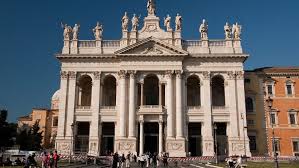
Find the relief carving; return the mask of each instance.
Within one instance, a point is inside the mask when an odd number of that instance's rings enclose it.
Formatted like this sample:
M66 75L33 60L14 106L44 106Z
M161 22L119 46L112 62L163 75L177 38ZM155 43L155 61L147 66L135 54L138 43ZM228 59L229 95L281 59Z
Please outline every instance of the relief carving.
M206 144L205 142L205 150L208 152L212 152L213 150L213 146L211 142L207 142Z
M99 80L101 76L101 72L94 72L94 76L95 80Z
M244 144L236 143L232 143L232 151L243 151L244 149Z
M170 142L168 143L167 144L167 149L170 150L181 150L183 146L183 144L181 143L174 142Z
M236 76L235 75L233 71L229 71L228 73L227 71L228 79L231 80L235 79Z
M124 79L122 78L126 78L126 71L124 70L122 70L118 72L118 74L119 78Z
M119 145L119 150L133 150L134 144L131 142L120 142Z
M69 75L69 79L76 79L76 72L74 71L69 71L68 74Z
M208 71L204 71L203 74L204 79L209 80L210 78L210 73Z
M68 75L69 74L65 71L61 71L60 73L61 79L67 79Z
M242 71L237 71L236 74L236 79L243 80L244 78L244 72Z

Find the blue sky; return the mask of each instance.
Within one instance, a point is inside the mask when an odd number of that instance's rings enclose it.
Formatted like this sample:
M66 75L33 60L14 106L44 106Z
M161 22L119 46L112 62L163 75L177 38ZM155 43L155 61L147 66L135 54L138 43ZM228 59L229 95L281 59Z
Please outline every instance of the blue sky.
M59 88L59 62L53 55L60 52L62 48L62 30L60 26L61 21L73 26L76 22L81 25L79 39L93 39L91 30L99 20L104 26L104 39L120 39L121 25L120 20L126 10L131 18L134 13L145 17L146 13L146 0L75 0L71 1L63 0L0 0L0 70L1 74L0 83L0 109L5 107L9 112L9 121L16 121L17 117L29 114L33 107L42 108L49 108L52 94ZM173 19L177 12L183 16L183 39L199 39L198 27L202 19L207 19L209 26L209 39L224 39L223 27L226 21L232 23L237 22L243 25L242 44L245 51L251 55L245 64L245 69L251 69L266 66L299 66L299 1L292 0L197 0L156 0L157 14L161 19L169 13Z

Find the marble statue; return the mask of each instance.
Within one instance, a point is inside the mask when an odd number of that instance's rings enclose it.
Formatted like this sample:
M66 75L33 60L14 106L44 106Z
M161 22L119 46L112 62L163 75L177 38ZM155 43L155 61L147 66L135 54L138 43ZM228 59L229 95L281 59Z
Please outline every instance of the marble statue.
M172 30L171 27L171 18L168 14L166 18L164 18L164 26L165 26L167 31L171 31Z
M139 18L135 15L137 14L134 14L132 20L132 31L137 31L137 27L139 26Z
M155 15L155 4L154 0L148 0L148 1L147 5L148 15Z
M232 30L233 36L234 34L234 39L240 39L241 35L241 32L242 26L237 23L235 24L233 24Z
M61 25L64 30L63 32L64 40L70 40L71 36L72 30L71 26L69 26L66 24L61 23Z
M127 31L128 30L129 18L127 15L127 12L125 12L125 14L122 19L122 29L123 31Z
M231 39L232 29L232 28L227 21L224 27L225 35L225 39Z
M94 36L96 40L101 40L102 39L103 27L103 26L98 23L100 22L97 22L97 24L95 28L93 30Z
M182 15L181 17L178 13L175 20L176 27L175 25L175 30L177 31L181 31L182 27Z
M78 36L80 25L76 24L75 24L72 30L73 34L73 40L78 40Z
M200 26L200 30L199 28L201 35L201 39L204 40L208 40L208 25L205 19L204 18L201 25Z

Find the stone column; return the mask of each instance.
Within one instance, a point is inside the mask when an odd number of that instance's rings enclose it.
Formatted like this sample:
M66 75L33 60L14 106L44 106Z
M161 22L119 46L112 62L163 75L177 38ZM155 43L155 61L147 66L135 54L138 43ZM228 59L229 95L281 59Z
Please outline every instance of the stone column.
M67 118L66 133L66 137L69 139L71 139L72 133L71 125L74 124L75 120L74 122L75 105L75 97L76 91L75 93L76 87L76 72L72 71L70 71L69 74L68 90L67 107Z
M213 130L212 111L212 107L211 84L211 77L209 72L203 72L203 81L201 81L201 96L202 106L204 113L204 122L202 125L202 146L203 156L214 156L214 147Z
M122 70L118 73L119 77L120 93L120 101L119 110L120 114L119 125L120 132L119 136L122 138L124 138L126 135L126 131L125 133L126 127L126 95L126 72Z
M136 134L135 127L136 116L135 111L136 107L135 98L135 73L134 71L130 71L130 80L129 97L130 95L129 102L129 137L132 138L136 138L135 135Z
M144 82L140 83L141 89L141 93L140 102L140 106L143 106L144 102L144 94L143 96L144 92L144 83L142 83Z
M173 98L173 90L172 77L173 73L172 71L168 71L166 72L167 82L167 105L166 103L167 109L167 139L169 139L174 138L173 131Z
M62 71L60 74L61 78L60 84L59 97L59 113L58 128L61 128L57 130L57 139L63 139L65 135L65 130L66 112L67 99L68 85L67 87L68 81L68 75L66 71Z
M144 151L144 126L143 128L144 124L144 121L142 120L138 121L140 122L140 130L139 145L139 156L140 156L144 153L143 149Z
M183 119L184 117L182 113L182 76L181 71L177 71L175 72L176 74L176 138L178 139L182 139L183 137Z
M237 120L238 122L237 113L237 107L236 102L237 104L236 95L236 89L235 80L235 76L234 72L230 71L232 72L227 72L227 79L225 83L226 83L224 87L225 87L225 101L226 105L229 109L230 113L230 121L231 121L229 125L230 126L229 131L230 129L228 136L229 140L234 140L238 139L240 133L239 132L239 126Z
M159 156L163 151L163 121L161 120L159 120L159 145L158 143L159 147L159 154L158 152Z
M159 106L162 106L162 84L163 83L159 82Z
M89 155L96 156L100 155L99 154L99 147L100 145L99 140L100 142L99 133L99 119L100 105L99 107L100 101L100 72L94 72L94 76L92 84L92 103L91 105L92 115L90 127L89 144Z

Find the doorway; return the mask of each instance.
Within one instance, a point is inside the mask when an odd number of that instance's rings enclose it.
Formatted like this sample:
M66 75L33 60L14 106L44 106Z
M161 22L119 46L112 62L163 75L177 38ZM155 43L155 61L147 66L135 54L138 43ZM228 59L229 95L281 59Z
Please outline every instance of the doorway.
M190 156L202 156L202 145L201 128L201 123L189 123L188 126L188 149Z
M101 148L101 155L109 155L114 152L114 145L115 129L115 125L114 123L110 123L106 122L108 123L102 123L102 131Z
M144 123L144 152L150 152L151 154L156 153L158 153L158 145L159 127L158 123Z

